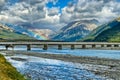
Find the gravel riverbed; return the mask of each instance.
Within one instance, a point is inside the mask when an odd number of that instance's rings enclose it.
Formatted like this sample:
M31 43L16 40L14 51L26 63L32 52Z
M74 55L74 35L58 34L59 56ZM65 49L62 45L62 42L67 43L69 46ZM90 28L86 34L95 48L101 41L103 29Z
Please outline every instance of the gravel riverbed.
M87 57L75 56L69 55L53 54L39 53L35 52L19 51L3 51L1 52L6 53L6 56L7 58L18 70L19 71L26 76L32 79L33 80L57 80L77 80L120 80L120 60L118 59L109 59L105 58L91 57ZM35 77L38 76L40 77ZM21 67L22 66L24 67Z

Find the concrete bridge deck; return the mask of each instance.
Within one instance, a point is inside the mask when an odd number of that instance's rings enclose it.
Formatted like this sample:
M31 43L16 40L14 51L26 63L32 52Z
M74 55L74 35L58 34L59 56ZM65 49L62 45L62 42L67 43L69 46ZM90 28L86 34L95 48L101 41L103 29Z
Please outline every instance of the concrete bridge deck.
M71 47L71 49L75 49L77 45L78 47L77 48L86 49L90 49L90 48L94 49L95 47L95 49L99 47L100 48L108 48L117 49L115 48L120 49L120 43L116 43L102 42L26 42L20 41L22 42L18 41L20 42L0 42L0 45L5 46L7 50L9 47L15 48L14 47L14 46L19 45L26 45L27 46L27 50L31 50L31 45L43 45L43 49L46 50L48 49L50 45L52 46L56 46L57 45L59 50L62 50L63 46L67 46L66 45Z

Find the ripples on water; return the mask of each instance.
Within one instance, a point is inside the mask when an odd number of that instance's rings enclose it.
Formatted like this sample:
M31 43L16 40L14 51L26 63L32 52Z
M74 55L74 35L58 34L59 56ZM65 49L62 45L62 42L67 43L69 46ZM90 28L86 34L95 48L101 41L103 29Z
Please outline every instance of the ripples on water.
M24 72L23 70L20 72L27 75L28 73L32 79L33 80L39 80L37 79L42 80L84 80L93 79L100 80L102 79L96 76L90 72L86 70L78 69L74 67L70 67L70 65L62 65L64 66L60 65L53 65L43 64L34 62L30 62L23 65L27 66L28 67L24 68Z
M32 79L33 80L106 80L102 78L98 76L97 76L91 72L82 68L75 67L77 66L70 63L58 60L47 59L34 57L22 56L18 55L20 56L13 56L16 57L21 57L25 59L27 59L27 61L24 61L24 62L12 60L11 57L6 56L8 57L6 57L8 60L9 61L14 65L12 66L15 66L18 70L19 71L26 76Z

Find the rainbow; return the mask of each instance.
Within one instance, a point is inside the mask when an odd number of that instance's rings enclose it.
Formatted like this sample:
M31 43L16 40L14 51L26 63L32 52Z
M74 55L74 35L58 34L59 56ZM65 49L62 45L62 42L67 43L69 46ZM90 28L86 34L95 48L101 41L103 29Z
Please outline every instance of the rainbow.
M37 33L30 31L29 31L28 35L35 38L39 40L47 40L50 39L43 34L38 35Z
M8 23L2 22L0 22L1 24L5 25L14 30L17 32L22 33L20 34L25 34L31 37L33 37L39 40L48 40L49 38L42 34L38 35L38 34L25 28L22 27L24 26L20 26Z

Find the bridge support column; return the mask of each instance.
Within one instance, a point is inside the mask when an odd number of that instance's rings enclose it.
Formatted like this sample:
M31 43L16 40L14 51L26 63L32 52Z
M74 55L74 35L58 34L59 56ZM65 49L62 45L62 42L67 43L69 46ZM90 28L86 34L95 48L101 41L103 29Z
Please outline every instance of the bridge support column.
M103 45L102 43L101 47L105 47L104 43Z
M112 45L107 45L107 47L112 47Z
M27 51L31 50L31 45L27 45Z
M5 45L6 50L8 50L8 45Z
M45 45L44 43L43 50L47 50L48 49L48 45L46 43Z
M114 47L119 47L119 45L114 45Z
M8 50L9 47L13 48L11 49L14 50L14 45L8 44L10 45L5 45L6 50Z
M85 49L86 47L86 45L82 44L82 49Z
M92 48L96 48L96 45L94 44L93 43Z
M75 45L71 45L71 50L74 50L75 49Z
M62 45L60 43L58 46L58 50L62 50Z

